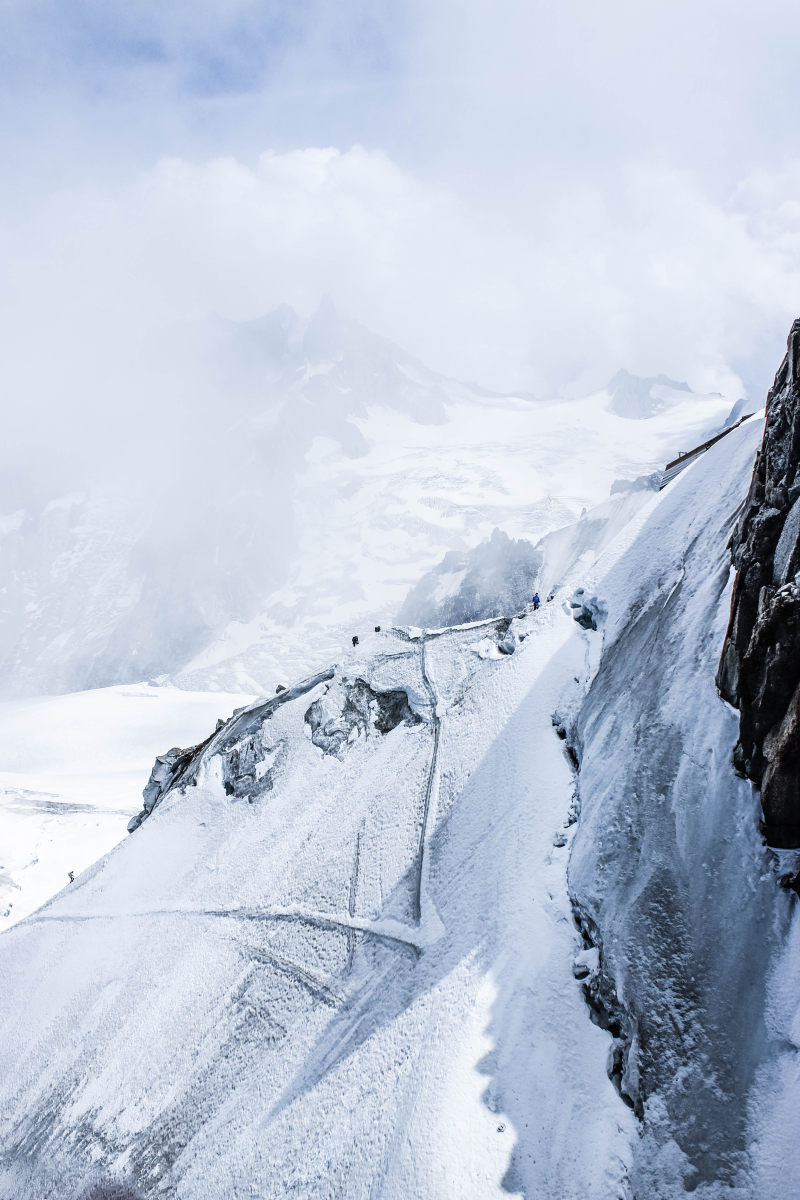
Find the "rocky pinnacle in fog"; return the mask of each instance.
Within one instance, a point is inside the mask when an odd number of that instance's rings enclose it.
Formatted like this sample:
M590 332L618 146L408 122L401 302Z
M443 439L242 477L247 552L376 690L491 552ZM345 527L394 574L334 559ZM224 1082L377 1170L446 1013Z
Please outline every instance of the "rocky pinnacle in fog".
M736 572L729 623L716 682L724 698L740 709L740 731L733 759L738 770L760 786L765 835L774 846L800 846L800 320L795 320L789 336L787 352L767 398L767 416L762 446L757 456L749 494L731 542L732 557Z

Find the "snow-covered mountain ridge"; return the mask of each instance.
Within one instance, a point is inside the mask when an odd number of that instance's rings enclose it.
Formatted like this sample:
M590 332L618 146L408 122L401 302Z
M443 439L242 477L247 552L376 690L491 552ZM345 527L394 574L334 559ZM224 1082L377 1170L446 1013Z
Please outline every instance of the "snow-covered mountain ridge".
M1 1029L2 1185L11 1197L85 1196L95 1184L117 1182L138 1196L498 1196L677 1197L760 1197L800 1183L791 1119L796 1054L797 912L758 836L755 797L730 764L736 719L713 688L730 595L726 543L748 483L761 425L752 420L715 446L661 494L621 494L544 546L544 564L560 586L538 612L438 631L390 630L366 637L319 677L242 710L153 785L149 814L128 840L51 903L0 938L0 968L9 984ZM590 1022L584 992L611 1031ZM608 1065L636 1112L624 1104L608 1079ZM577 778L554 721L580 762ZM60 991L46 984L63 971Z

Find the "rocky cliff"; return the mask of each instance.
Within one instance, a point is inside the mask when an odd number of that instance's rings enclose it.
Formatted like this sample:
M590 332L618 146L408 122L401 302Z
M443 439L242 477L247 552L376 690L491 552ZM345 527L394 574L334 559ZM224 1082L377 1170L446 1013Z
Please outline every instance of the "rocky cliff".
M766 425L747 500L730 543L735 573L729 623L716 682L723 697L740 710L739 739L733 756L737 770L761 788L764 833L771 844L780 847L800 847L800 320L793 322L787 352L767 398Z

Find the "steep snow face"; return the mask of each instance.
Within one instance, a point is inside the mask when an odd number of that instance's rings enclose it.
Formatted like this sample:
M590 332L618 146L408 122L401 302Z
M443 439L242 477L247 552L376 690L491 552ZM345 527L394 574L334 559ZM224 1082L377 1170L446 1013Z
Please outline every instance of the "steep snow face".
M175 413L153 432L142 463L143 481L132 503L131 480L111 481L101 468L79 481L83 499L71 502L72 488L38 503L19 496L0 517L0 565L5 591L0 616L0 675L5 693L51 693L168 675L189 689L212 687L232 691L269 691L330 661L349 634L390 622L411 587L449 551L465 553L499 528L512 537L536 541L608 496L612 484L653 470L717 426L728 412L727 401L680 392L646 420L633 422L616 414L608 392L565 404L490 393L443 378L388 342L338 315L327 302L308 322L286 308L249 325L211 322L187 341L187 378L203 378L205 389L184 397L176 381Z
M788 1134L796 1113L796 1099L781 1112L775 1097L796 1086L797 1005L775 982L790 950L791 907L788 895L777 886L777 866L760 842L752 785L734 774L730 753L736 734L736 714L716 695L714 676L730 601L727 542L749 481L762 424L753 420L715 447L639 514L614 550L615 564L606 573L599 564L591 585L609 609L604 629L586 636L603 646L599 669L573 730L580 763L581 818L570 861L570 885L589 936L601 946L600 973L592 988L628 1045L619 1083L645 1119L633 1173L634 1195L673 1198L688 1190L707 1197L800 1194L800 1160ZM776 1146L781 1148L780 1166L769 1163ZM796 984L796 963L787 976Z
M436 635L376 634L347 656L331 678L309 683L280 705L251 706L218 731L220 740L192 758L194 785L168 793L129 839L45 908L0 938L4 1000L0 1013L0 1194L42 1200L116 1182L143 1196L218 1200L220 1196L380 1197L623 1196L635 1128L606 1075L609 1036L589 1021L572 966L580 947L571 917L565 871L574 778L550 719L567 681L583 674L586 649L574 623L554 604L522 620L466 626Z

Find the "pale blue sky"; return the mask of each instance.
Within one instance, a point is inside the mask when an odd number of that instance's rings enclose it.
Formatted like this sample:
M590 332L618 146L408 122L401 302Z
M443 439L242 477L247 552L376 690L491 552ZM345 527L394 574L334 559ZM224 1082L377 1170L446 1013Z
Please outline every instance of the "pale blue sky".
M108 295L115 294L115 326L196 316L204 307L235 317L257 315L284 299L308 309L326 289L345 307L441 369L495 385L555 392L591 386L622 365L647 375L664 370L697 386L761 392L800 302L800 145L798 141L800 7L787 0L732 5L721 0L675 0L542 3L538 0L317 0L154 3L150 0L6 0L0 13L0 134L4 161L0 237L11 283L0 312L20 328L20 343L55 322L65 341L78 341L108 318ZM341 152L321 167L315 147Z

